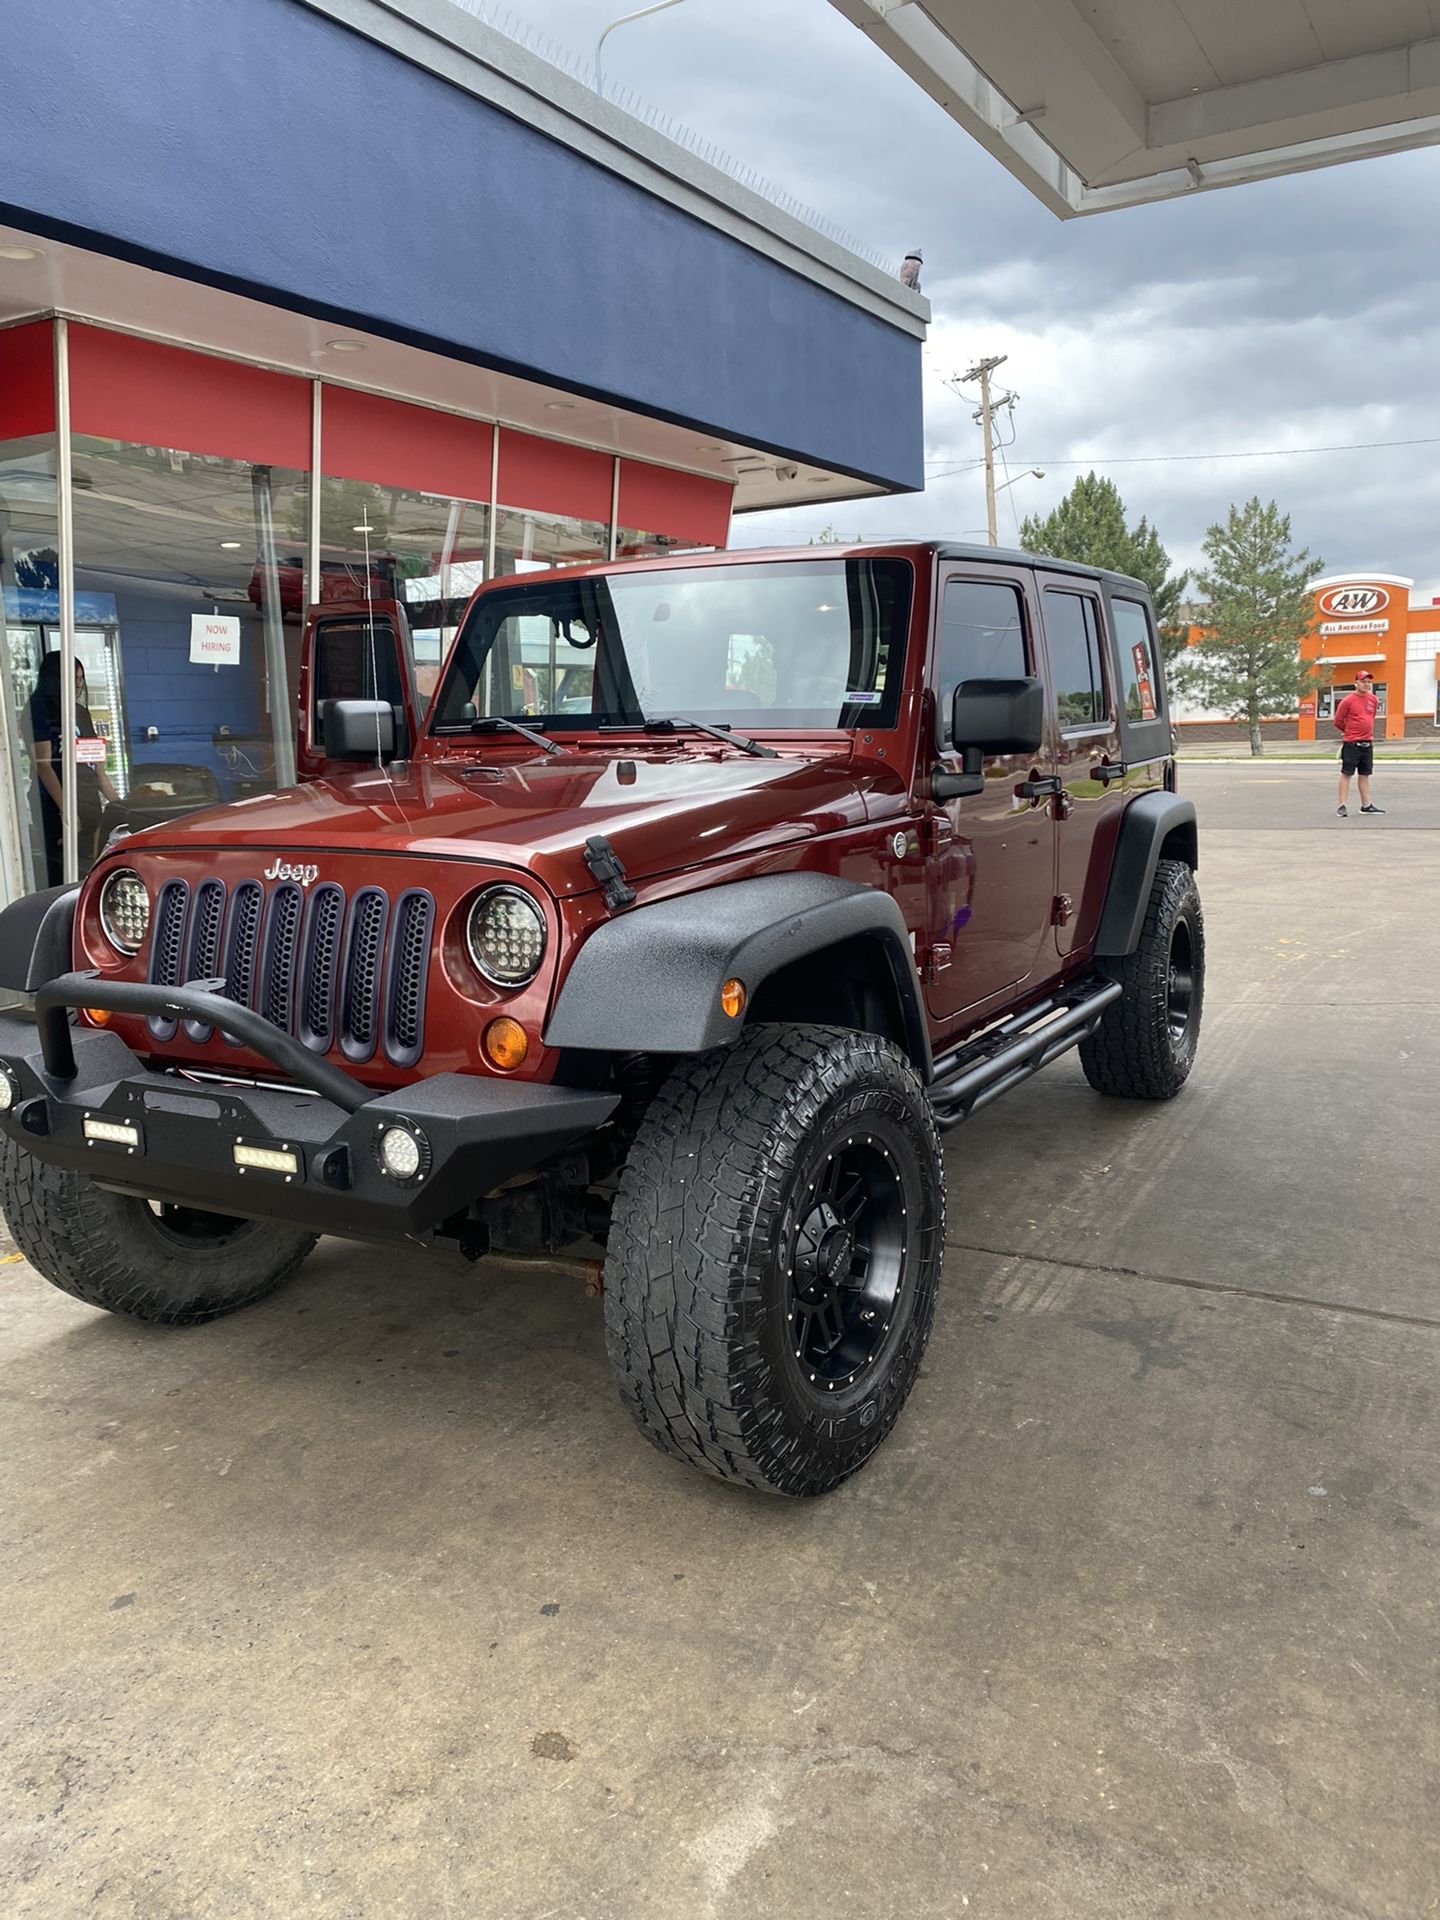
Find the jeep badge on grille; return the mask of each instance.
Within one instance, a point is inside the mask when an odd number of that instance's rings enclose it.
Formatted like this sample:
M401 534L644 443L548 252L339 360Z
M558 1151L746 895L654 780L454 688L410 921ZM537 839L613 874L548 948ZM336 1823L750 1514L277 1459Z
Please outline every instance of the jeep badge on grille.
M293 864L284 862L277 858L264 872L263 877L268 880L288 881L299 884L302 888L306 888L318 878L319 866L312 864Z

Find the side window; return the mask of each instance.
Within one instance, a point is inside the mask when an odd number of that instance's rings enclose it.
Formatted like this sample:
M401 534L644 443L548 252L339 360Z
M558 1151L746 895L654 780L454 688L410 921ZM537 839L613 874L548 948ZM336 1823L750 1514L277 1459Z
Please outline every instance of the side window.
M1023 678L1029 675L1020 589L1008 582L981 582L951 579L944 587L939 654L938 718L942 745L955 688L965 680Z
M1111 607L1116 633L1124 712L1128 721L1137 724L1157 720L1161 682L1153 634L1146 609L1141 603L1113 597Z
M1058 717L1062 729L1076 729L1106 724L1109 714L1097 604L1090 596L1048 589L1045 595L1046 630L1049 641Z

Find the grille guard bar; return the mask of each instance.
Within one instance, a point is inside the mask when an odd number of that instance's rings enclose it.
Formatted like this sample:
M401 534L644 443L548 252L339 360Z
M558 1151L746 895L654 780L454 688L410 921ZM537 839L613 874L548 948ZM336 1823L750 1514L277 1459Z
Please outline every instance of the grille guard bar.
M74 971L57 976L38 989L34 1000L45 1071L56 1081L73 1081L77 1073L69 1009L93 1008L116 1013L191 1019L229 1034L275 1066L295 1084L315 1093L353 1114L372 1097L371 1091L257 1012L225 996L223 979L198 980L179 987L137 982L103 981L95 971Z

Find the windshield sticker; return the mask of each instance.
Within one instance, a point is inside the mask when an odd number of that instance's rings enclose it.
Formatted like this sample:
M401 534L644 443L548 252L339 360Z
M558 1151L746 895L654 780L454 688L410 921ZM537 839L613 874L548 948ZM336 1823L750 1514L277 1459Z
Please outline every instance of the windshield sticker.
M844 694L844 704L873 705L882 704L883 694L879 691L847 689Z

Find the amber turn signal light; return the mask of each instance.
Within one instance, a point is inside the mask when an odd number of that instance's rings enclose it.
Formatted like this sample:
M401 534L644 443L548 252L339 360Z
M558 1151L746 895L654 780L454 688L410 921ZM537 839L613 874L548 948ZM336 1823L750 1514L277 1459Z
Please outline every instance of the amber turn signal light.
M482 1049L489 1064L503 1071L511 1071L522 1065L528 1053L528 1036L519 1022L508 1016L502 1016L488 1023L482 1037Z
M720 993L721 1006L726 1015L733 1019L738 1017L743 1010L746 1002L746 990L743 982L733 976L723 983Z
M84 1008L87 1020L93 1025L100 1027L105 1027L110 1023L112 1016L109 1010L96 1008Z

